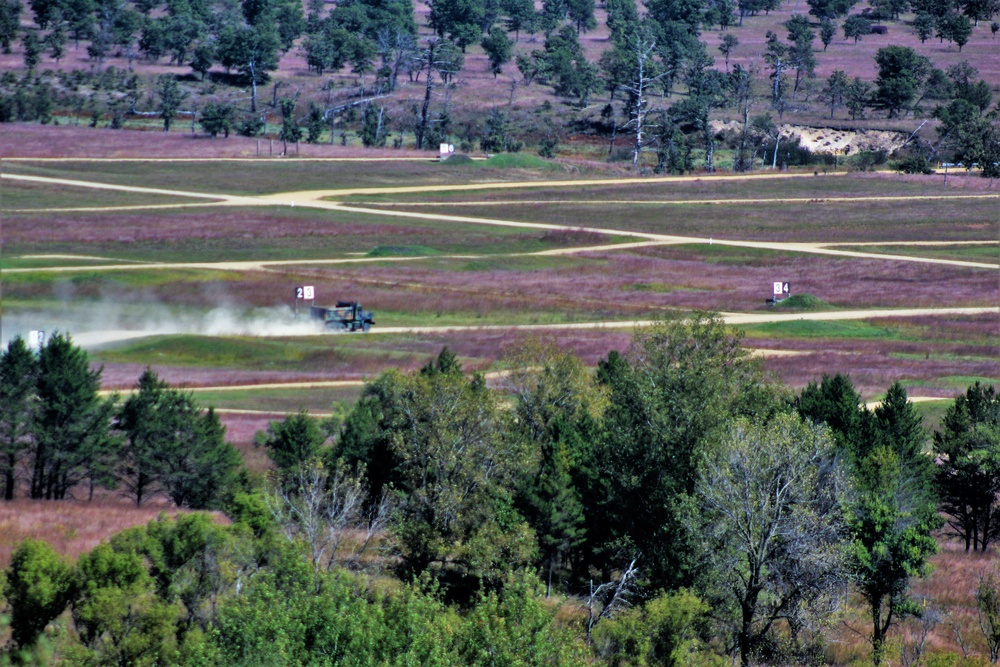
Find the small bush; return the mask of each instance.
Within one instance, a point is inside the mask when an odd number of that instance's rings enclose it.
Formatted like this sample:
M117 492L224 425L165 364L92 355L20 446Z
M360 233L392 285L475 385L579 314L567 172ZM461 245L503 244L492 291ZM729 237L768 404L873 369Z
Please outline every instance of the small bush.
M507 169L511 168L534 169L543 169L547 170L558 169L558 165L546 161L536 156L528 154L510 153L505 153L492 156L484 162L479 163L488 168L500 168Z
M858 171L875 171L877 168L886 164L888 159L888 152L883 149L877 150L860 151L854 158L852 169Z
M800 310L814 310L828 308L829 304L815 296L807 293L794 295L780 302L779 307L784 308Z
M249 137L254 137L259 136L265 125L263 120L255 116L250 116L241 120L237 128L237 133L242 136Z
M918 174L929 175L934 173L934 170L925 156L918 154L911 154L900 161L896 167L897 171L908 174Z

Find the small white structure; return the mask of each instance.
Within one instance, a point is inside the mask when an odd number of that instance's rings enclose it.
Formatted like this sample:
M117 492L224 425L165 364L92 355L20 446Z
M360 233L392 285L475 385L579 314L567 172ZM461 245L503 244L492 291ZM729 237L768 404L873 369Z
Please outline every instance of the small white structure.
M28 336L28 340L27 342L29 349L36 350L41 350L45 342L45 330L30 330Z
M446 143L441 143L439 146L439 159L443 161L455 152L455 145Z

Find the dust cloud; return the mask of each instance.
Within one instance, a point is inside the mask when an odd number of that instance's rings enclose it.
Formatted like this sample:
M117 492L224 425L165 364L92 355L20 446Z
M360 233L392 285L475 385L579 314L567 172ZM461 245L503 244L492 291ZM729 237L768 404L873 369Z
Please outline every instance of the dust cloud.
M323 325L308 318L301 308L297 316L291 307L244 308L228 305L197 311L187 308L181 309L159 304L95 302L91 303L65 302L62 306L51 309L5 309L0 322L0 344L6 346L9 340L19 335L27 340L30 330L44 330L49 337L57 331L71 335L75 343L88 349L155 335L186 334L210 336L244 336L265 337L306 336L324 333Z

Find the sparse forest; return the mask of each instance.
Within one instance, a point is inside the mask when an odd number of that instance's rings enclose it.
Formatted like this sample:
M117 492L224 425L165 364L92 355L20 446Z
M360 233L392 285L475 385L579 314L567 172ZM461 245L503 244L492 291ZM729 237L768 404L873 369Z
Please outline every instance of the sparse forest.
M15 337L0 357L0 473L6 500L114 492L139 506L158 500L194 510L121 532L71 562L43 541L28 539L16 546L3 583L6 658L12 664L704 665L815 664L826 661L831 625L846 623L867 641L869 663L977 665L996 660L999 575L984 573L976 596L982 636L965 644L988 647L962 655L926 652L900 624L944 613L912 592L943 537L957 537L969 554L987 549L999 533L1000 396L977 382L951 404L936 431L929 433L899 382L889 387L878 407L867 408L847 375L828 375L795 394L771 377L721 320L709 314L637 330L628 349L611 353L594 369L549 343L535 340L509 349L498 380L467 372L448 348L416 372L387 371L368 383L352 409L321 420L301 411L273 423L255 439L272 463L266 476L247 472L215 414L147 369L128 397L99 394L100 374L68 336L54 335L37 352Z
M862 170L884 165L890 156L900 171L925 174L933 164L952 162L996 178L1000 161L996 71L982 56L964 56L971 39L983 55L989 53L999 29L997 0L870 0L811 0L789 15L778 0L650 0L641 6L632 0L545 0L539 4L514 0L438 0L417 6L409 0L325 2L289 0L135 0L4 0L0 5L0 40L7 66L0 80L0 122L85 123L93 127L178 128L225 139L232 133L280 141L283 155L300 142L432 150L449 141L463 152L536 150L542 155L611 160L666 173L787 167L847 160ZM879 129L899 134L886 145L862 138L836 148L807 140L802 128L823 126L847 130Z

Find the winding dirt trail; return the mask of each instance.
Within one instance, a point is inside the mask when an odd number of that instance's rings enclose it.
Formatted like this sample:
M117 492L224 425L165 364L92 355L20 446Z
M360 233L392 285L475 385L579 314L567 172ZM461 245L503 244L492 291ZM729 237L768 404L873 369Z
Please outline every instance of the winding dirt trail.
M716 244L725 246L854 258L899 261L995 270L1000 267L995 263L838 249L822 243L791 243L733 240L651 233L599 227L586 227L405 211L341 204L324 198L366 194L389 194L445 192L491 189L517 189L547 187L580 187L590 185L618 185L702 181L704 177L679 177L501 182L452 185L429 185L286 192L257 197L189 192L65 179L0 173L0 178L78 187L206 199L216 206L301 206L316 209L399 218L553 231L579 231L609 236L629 237L662 244ZM150 268L180 268L228 270L260 270L273 264L254 261L250 262L187 263L166 263L148 264ZM767 174L763 175L737 175L712 177L721 181L732 180L817 178L808 174ZM77 270L121 270L115 266L90 266L84 267L56 267L62 272ZM45 271L37 268L11 269L21 273ZM329 260L308 260L304 263L323 264ZM360 257L341 263L367 261ZM303 263L283 261L280 265L299 264ZM413 258L395 258L395 261L405 261ZM866 201L864 196L852 201Z

